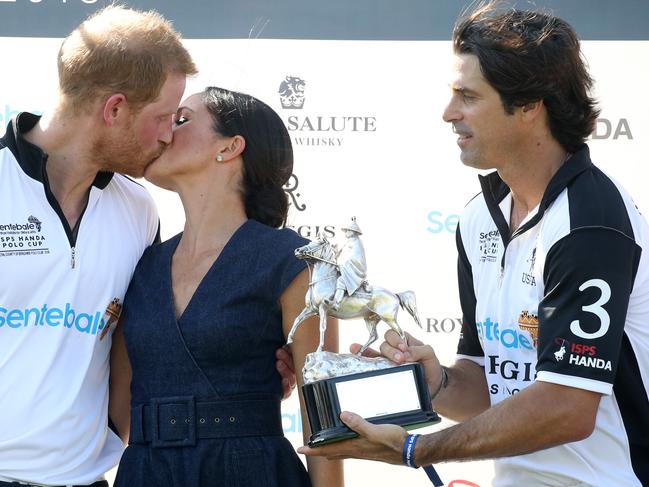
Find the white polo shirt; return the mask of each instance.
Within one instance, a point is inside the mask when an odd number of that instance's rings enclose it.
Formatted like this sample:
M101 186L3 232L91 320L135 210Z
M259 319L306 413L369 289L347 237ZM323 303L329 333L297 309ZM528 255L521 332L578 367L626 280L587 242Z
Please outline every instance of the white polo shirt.
M145 248L157 238L158 218L154 203L143 187L123 176L109 173L99 173L91 188L87 206L76 229L70 229L59 206L50 191L45 170L46 158L41 150L25 141L21 136L37 123L39 117L24 112L9 124L6 134L0 141L0 322L0 480L29 482L52 485L91 484L118 462L122 449L121 441L107 426L109 354L114 323L134 269Z
M593 165L585 145L564 164L550 182L539 206L511 236L508 228L512 194L495 172L481 179L483 192L468 204L460 222L458 235L460 294L464 320L457 356L483 365L493 406L538 380L603 393L593 434L586 439L529 454L496 460L494 486L573 486L581 482L592 486L625 487L649 485L649 227L624 189ZM534 414L528 420L534 425Z

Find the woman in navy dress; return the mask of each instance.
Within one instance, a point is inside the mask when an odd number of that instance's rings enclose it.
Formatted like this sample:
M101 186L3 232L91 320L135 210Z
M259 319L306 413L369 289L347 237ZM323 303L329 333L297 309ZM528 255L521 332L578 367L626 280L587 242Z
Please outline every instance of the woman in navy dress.
M294 256L294 249L307 242L290 229L284 229L289 202L282 188L292 173L293 158L290 138L281 119L269 106L250 96L214 87L187 98L176 113L173 141L161 157L148 167L144 176L154 184L179 193L187 217L183 233L148 249L139 263L124 301L121 331L115 335L112 380L117 383L132 372L130 438L117 473L115 487L274 486L339 486L343 484L342 462L308 458L308 473L282 431L280 405L283 384L275 368L275 351L283 345L293 320L303 308L309 278L304 264ZM292 348L296 370L301 370L305 354L316 350L318 339L318 325L301 326ZM335 325L327 349L336 348ZM116 363L125 342L128 356Z

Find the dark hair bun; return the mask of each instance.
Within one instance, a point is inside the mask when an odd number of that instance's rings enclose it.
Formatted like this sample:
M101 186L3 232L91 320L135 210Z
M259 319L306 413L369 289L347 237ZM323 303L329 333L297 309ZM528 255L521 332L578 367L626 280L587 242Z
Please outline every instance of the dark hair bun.
M205 91L204 102L213 119L215 132L230 137L239 135L246 140L245 148L241 155L243 160L243 174L241 191L247 217L277 229L285 224L288 212L288 198L283 187L292 174L293 162L293 154L291 140L285 125L277 113L266 104L249 95L209 86Z
M259 188L252 188L245 194L245 208L247 216L271 227L278 228L284 225L286 220L288 209L288 197L282 187L278 186L266 186Z

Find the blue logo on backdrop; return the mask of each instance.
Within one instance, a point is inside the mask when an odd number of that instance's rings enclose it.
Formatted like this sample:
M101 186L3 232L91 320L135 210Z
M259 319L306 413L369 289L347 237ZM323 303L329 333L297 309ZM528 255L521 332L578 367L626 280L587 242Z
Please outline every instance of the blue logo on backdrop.
M21 110L17 110L9 104L0 105L0 135L4 133L4 129L11 119L17 115ZM42 111L30 109L26 110L36 115L41 115ZM0 0L1 2L5 0Z
M427 218L429 225L426 229L429 232L433 234L437 234L445 232L455 234L460 217L460 214L446 214L440 211L432 211L428 213Z
M66 329L73 330L77 332L95 335L99 331L103 329L106 321L103 317L103 312L87 313L80 313L71 308L70 303L66 303L65 308L49 307L46 303L40 308L10 309L0 307L0 328L6 327L13 329L19 329L31 326L36 327L60 327Z
M4 110L0 108L0 124L2 125L6 125L11 119L13 117L19 113L19 111L18 110L14 110L9 104L5 104L4 106Z
M302 424L301 415L299 409L291 413L282 413L281 418L283 430L284 433L302 433Z

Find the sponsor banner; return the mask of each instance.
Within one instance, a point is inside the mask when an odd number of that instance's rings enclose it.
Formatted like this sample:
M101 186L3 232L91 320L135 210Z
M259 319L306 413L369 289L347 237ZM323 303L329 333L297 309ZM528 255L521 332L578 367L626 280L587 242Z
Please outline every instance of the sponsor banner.
M456 281L455 233L464 205L480 191L475 171L460 164L456 137L440 118L449 96L448 83L452 57L450 41L401 42L189 39L185 41L201 72L188 83L187 95L212 84L253 94L274 108L286 124L294 146L295 160L293 174L284 188L291 202L288 225L305 238L314 238L320 232L340 246L345 242L342 229L354 215L363 232L370 283L399 293L410 289L416 292L421 328L402 310L397 317L402 328L435 347L442 363L452 364L462 323ZM633 90L621 89L620 72L636 86L649 86L649 41L604 42L588 41L582 43L603 111L589 143L594 162L629 189L641 211L649 212L649 193L643 190L649 174L644 158L649 149L649 112ZM56 96L56 55L61 39L0 38L4 66L0 76L0 135L7 122L19 109L46 113ZM422 471L350 460L345 464L348 485L430 485ZM534 349L535 310L522 310L517 330L502 330L499 324L483 319L478 329L485 340L499 340L505 348ZM490 486L493 473L491 461L441 464L438 469L446 484L461 487ZM27 214L24 221L0 222L0 247L5 242L9 251L46 248L47 240L36 239L40 234ZM182 231L184 214L177 195L145 183L159 206L163 239ZM556 344L556 360L606 370L607 364L577 343ZM526 382L533 381L533 364L508 362L506 358L486 357L487 372ZM297 397L292 397L283 404L283 425L287 436L294 445L302 444L302 428ZM365 342L368 333L361 319L340 323L340 346L345 352L352 342ZM38 311L24 310L2 312L5 331L19 332L21 326L34 326ZM65 330L65 303L59 303L60 311L45 310L45 329ZM486 233L481 237L482 257L488 261L500 237ZM90 329L78 312L76 331L94 330L95 311ZM534 287L532 271L521 276L521 280ZM496 390L491 394L514 394L516 390ZM389 327L380 323L378 330L380 338ZM446 421L424 432L451 425ZM529 255L529 268L533 270L535 255Z

